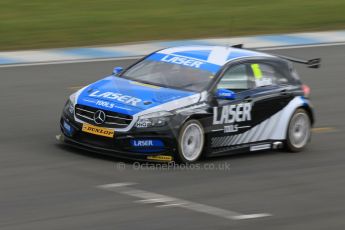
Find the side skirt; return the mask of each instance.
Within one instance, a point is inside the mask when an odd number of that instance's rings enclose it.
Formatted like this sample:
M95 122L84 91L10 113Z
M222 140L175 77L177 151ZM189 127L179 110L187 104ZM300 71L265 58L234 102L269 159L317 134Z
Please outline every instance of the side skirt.
M266 150L279 149L283 148L283 141L281 140L265 140L267 141L262 141L232 146L223 147L217 148L209 148L207 152L208 152L207 156L209 157L222 156L236 154L246 152L253 152L262 151Z

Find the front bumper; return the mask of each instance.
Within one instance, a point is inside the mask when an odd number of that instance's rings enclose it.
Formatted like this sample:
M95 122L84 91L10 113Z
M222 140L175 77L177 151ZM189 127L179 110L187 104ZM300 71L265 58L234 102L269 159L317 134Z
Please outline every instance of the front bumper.
M159 130L150 129L149 131L140 129L141 130L130 131L125 133L115 132L114 138L104 137L87 133L82 131L82 124L74 121L74 119L63 114L60 120L60 127L63 137L61 139L66 144L85 150L117 157L141 160L164 161L172 161L176 152L177 146L177 142L174 134L175 132L168 127L164 129L157 129ZM136 146L134 141L143 141L145 143L159 143L159 145L143 146ZM150 142L146 142L145 141L152 141Z

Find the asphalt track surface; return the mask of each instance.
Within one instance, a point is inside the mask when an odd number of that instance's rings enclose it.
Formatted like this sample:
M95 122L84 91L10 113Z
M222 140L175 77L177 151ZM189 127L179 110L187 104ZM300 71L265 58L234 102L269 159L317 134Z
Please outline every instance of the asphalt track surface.
M316 127L311 144L306 151L296 154L272 151L239 155L212 159L200 162L201 169L177 169L161 170L149 168L139 169L129 161L122 163L120 159L97 156L83 151L62 147L56 144L55 135L59 132L58 124L60 113L67 97L76 88L92 82L110 73L114 66L131 64L132 60L120 61L105 61L101 62L0 68L1 85L0 144L0 230L15 229L160 229L293 229L345 229L345 135L344 118L345 46L320 47L276 50L271 52L305 58L321 57L323 61L322 69L316 70L297 66L303 79L312 89L312 96L317 117ZM269 213L267 217L237 220L228 219L213 213L212 209L205 213L172 205L165 206L158 202L139 202L137 197L123 193L99 188L100 185L126 182L137 183L129 187L197 203L244 214ZM206 164L213 164L216 170L202 168ZM230 164L230 170L223 165Z

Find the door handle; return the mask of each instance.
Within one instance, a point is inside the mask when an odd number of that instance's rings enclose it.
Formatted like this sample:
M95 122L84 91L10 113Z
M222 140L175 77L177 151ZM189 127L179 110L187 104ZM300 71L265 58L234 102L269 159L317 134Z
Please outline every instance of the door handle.
M246 103L251 102L254 100L249 96L244 98L244 102L248 102Z
M283 96L291 96L292 94L293 93L286 90L282 90L281 92L280 90L280 95Z

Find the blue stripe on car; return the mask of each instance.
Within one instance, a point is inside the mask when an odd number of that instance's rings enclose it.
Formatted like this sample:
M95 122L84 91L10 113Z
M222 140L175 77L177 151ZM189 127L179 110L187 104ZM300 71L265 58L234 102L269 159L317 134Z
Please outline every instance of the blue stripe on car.
M211 50L210 49L206 50L194 50L188 51L176 52L172 54L184 56L187 57L195 58L201 60L207 61L209 56L211 52Z
M264 54L256 52L247 50L236 49L232 49L229 55L228 56L227 60L229 61L233 59L238 58L250 56L261 56Z
M201 60L193 57L171 54L170 54L155 53L151 55L146 59L149 60L163 62L187 66L193 68L204 70L208 71L212 73L216 73L221 67L222 66L214 64L204 61L206 60Z
M150 87L149 85L139 84L133 84L133 81L125 79L119 77L109 76L90 85L83 90L77 99L77 103L80 104L96 108L120 113L129 115L133 115L140 112L162 104L195 94L194 92L184 91L161 87Z

